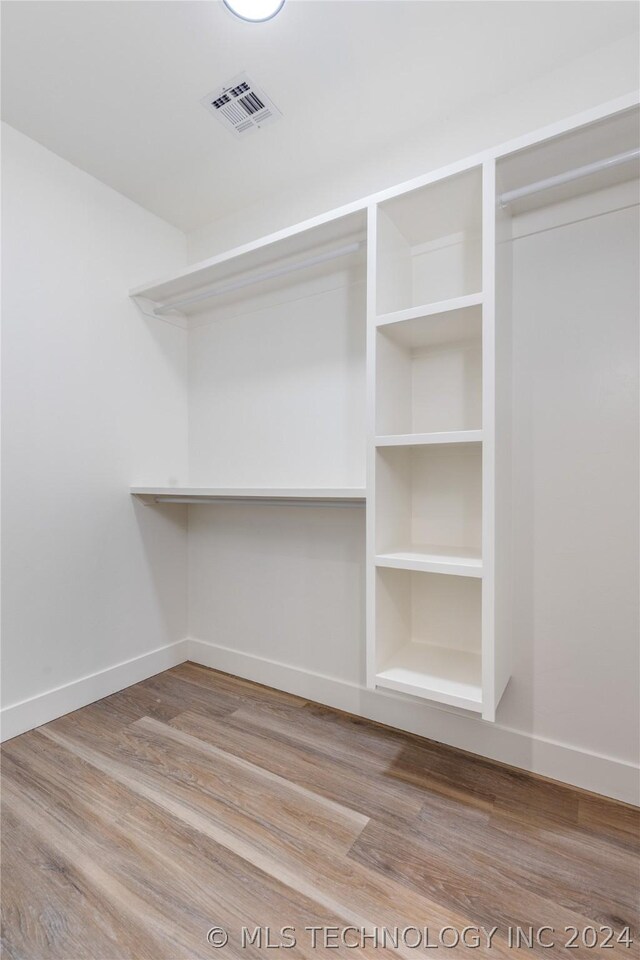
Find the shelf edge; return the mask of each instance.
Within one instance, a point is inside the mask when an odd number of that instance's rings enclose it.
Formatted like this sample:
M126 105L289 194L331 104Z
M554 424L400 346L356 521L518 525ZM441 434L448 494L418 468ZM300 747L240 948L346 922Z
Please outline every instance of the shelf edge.
M421 687L395 680L385 676L386 670L375 675L375 682L376 686L402 693L415 697L460 708L478 713L482 713L482 695L480 690L478 699L474 699L458 696L427 687Z
M476 430L432 432L431 433L397 434L378 435L375 439L375 447L435 445L446 445L468 443L483 443L483 432L480 428Z
M419 319L482 305L483 301L483 292L479 292L445 300L380 315L376 316L376 327L382 327L408 320Z
M366 488L239 488L169 487L133 486L129 488L130 494L146 503L209 503L234 502L241 503L320 504L341 504L360 505L366 502Z
M396 554L377 554L374 559L376 567L407 570L412 571L438 573L448 575L469 577L481 579L483 575L482 561L471 558L466 562L460 558L449 560L445 557L438 559L421 559L406 557Z

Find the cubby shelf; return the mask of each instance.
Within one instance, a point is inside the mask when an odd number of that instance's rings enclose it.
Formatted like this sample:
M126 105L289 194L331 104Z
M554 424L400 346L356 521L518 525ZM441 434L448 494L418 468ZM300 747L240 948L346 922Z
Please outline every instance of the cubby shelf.
M438 316L473 307L482 305L483 297L481 292L453 298L435 303L409 308L378 316L376 320L376 327L385 327L411 320Z
M375 553L379 556L407 551L418 554L442 553L462 557L480 557L482 544L481 476L482 468L482 445L477 443L381 447L376 452ZM432 544L445 545L446 549L430 548Z
M482 558L478 555L462 553L461 551L438 546L429 548L398 551L376 554L375 561L376 567L383 567L419 571L478 578L482 578Z
M460 431L448 431L424 433L393 434L377 436L375 440L376 447L397 446L442 445L465 443L482 443L482 430L462 430Z
M481 656L477 653L429 644L410 642L399 649L387 662L382 670L376 674L376 685L438 702L478 712L482 711Z
M405 569L377 568L375 573L378 646L376 660L375 685L459 707L480 711L482 707L481 664L481 581L468 576L445 577L439 572Z
M454 299L472 297L482 288L482 170L479 165L416 189L408 191L380 203L377 209L376 278L376 312L382 316L407 311L412 317L416 308L424 315L425 303L430 311L442 310L442 304Z
M375 410L376 432L379 437L409 434L454 434L471 433L474 441L483 425L482 400L482 307L477 303L457 302L450 312L405 317L376 328L376 399Z

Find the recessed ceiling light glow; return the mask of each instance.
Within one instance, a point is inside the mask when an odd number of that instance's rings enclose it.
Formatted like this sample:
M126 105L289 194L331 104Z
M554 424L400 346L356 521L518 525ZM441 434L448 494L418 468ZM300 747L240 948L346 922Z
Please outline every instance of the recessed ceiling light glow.
M285 0L223 0L226 7L235 15L244 20L254 22L261 22L271 19L277 15L284 5Z

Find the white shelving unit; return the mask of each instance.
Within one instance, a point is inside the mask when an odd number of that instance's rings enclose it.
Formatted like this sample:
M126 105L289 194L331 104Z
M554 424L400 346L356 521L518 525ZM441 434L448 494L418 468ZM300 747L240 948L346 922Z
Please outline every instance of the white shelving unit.
M482 710L481 631L481 581L472 578L396 569L378 569L376 576L376 610L377 658L376 685L413 695L427 696L432 700L475 711Z
M131 291L144 316L176 324L186 329L190 350L189 485L131 487L131 494L146 503L325 505L366 505L367 685L469 711L491 722L510 675L511 479L510 420L511 240L567 220L590 217L602 205L628 202L638 163L607 162L612 155L638 152L637 102L624 97L612 113L599 109L209 259L176 275ZM355 672L362 607L351 594L360 588L362 526L355 511L318 516L317 512L249 514L239 510L195 511L189 533L190 575L202 624L213 616L230 638L238 631L260 662L301 664L305 674L314 670L320 647L342 664L347 643ZM331 600L317 590L321 579ZM327 629L325 613L337 613ZM289 603L293 583L299 599ZM326 660L316 670L326 676Z
M369 259L369 433L368 616L368 680L370 687L383 687L480 713L491 720L502 691L495 681L493 532L494 496L494 224L495 192L492 160L417 188L406 190L370 208Z

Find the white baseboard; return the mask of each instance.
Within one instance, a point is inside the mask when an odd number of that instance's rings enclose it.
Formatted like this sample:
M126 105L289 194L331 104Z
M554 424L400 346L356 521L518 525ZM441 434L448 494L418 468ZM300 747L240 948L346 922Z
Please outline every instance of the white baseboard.
M574 746L548 740L494 723L487 723L473 716L382 690L373 691L359 685L197 639L188 640L188 660L257 682L400 729L599 794L640 806L640 780L638 768L632 764L615 758L594 754Z
M188 639L183 639L144 654L17 703L4 707L0 712L1 740L4 741L96 701L185 661L188 653Z
M143 680L187 660L258 682L357 715L581 788L630 803L640 805L640 779L637 767L625 761L588 752L574 746L551 741L500 725L487 723L473 716L386 691L372 691L360 685L192 638L186 638L2 709L0 713L1 740L7 740Z

